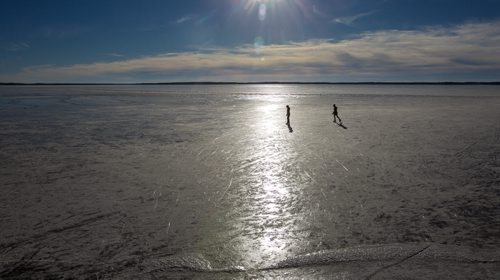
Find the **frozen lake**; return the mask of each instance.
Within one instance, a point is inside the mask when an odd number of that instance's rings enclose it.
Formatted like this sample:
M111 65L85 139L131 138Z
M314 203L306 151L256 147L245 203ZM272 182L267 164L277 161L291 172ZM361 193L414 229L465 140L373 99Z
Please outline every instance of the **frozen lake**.
M192 277L207 278L312 276L329 278L342 273L347 278L381 277L412 270L408 268L388 272L376 270L411 255L420 254L422 261L442 260L444 255L453 255L455 262L431 269L426 266L410 275L434 275L435 271L463 269L465 263L481 279L496 279L500 275L498 251L500 247L500 86L381 85L179 85L170 86L1 86L0 92L0 277L94 277L117 278ZM370 263L361 269L322 267L326 264L345 262L346 258ZM337 104L343 127L333 123L332 103ZM286 104L291 107L290 126L286 125Z

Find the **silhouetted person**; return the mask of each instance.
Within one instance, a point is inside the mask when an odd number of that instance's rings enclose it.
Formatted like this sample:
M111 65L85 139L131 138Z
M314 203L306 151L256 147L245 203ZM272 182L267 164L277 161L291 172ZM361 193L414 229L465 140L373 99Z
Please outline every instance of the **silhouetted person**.
M334 122L336 122L336 118L338 118L341 124L342 122L342 121L340 117L338 115L338 109L336 105L334 103L333 106L333 113L332 113L334 117Z
M290 123L289 122L286 124L288 128L290 133L294 132L293 131L293 128L292 128Z
M286 115L287 117L287 124L286 122L287 126L290 122L290 109L289 105L286 105L287 111Z
M294 132L293 131L293 130L290 124L290 109L289 105L286 105L287 111L286 115L287 117L287 122L286 124L288 128L290 133Z

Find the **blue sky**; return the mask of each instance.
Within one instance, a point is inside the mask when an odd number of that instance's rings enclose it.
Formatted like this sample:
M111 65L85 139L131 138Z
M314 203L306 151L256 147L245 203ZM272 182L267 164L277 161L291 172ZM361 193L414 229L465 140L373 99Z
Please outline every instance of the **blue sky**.
M500 80L500 0L329 0L204 0L162 1L50 0L44 1L2 0L0 4L0 82L156 82L195 81L314 81L335 82L358 81L483 81Z

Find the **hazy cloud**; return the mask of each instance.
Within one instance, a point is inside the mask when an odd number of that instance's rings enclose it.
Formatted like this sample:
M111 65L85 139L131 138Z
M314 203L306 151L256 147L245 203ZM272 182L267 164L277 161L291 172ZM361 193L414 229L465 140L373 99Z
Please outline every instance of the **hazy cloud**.
M118 58L120 58L124 57L124 55L117 53L106 53L106 55Z
M22 51L30 49L30 45L24 42L10 42L5 48L4 46L4 50L12 52Z
M179 24L192 20L193 18L192 16L186 15L188 16L184 16L176 20L175 23Z
M214 17L216 15L217 11L218 10L214 9L204 14L196 14L186 15L181 17L174 21L175 24L183 24L188 22L192 22L197 25L203 24L207 21Z
M90 64L80 64L65 66L48 66L30 67L13 76L0 76L2 81L47 82L61 82L85 79L91 80L95 77L129 77L139 73L148 73L165 81L179 79L188 80L211 79L222 81L247 80L254 80L259 77L265 80L294 78L327 77L331 78L341 75L348 75L353 78L369 75L376 77L397 73L411 74L416 73L449 73L500 70L500 21L494 22L465 24L452 27L431 27L418 31L405 31L391 30L365 33L354 39L338 41L322 40L315 40L278 45L261 46L257 51L253 44L231 49L220 48L195 52L169 53L148 57Z
M361 18L366 17L373 14L377 12L378 11L374 10L373 11L362 13L356 15L344 17L339 17L332 20L332 22L338 23L350 26L354 24L354 22Z
M87 27L86 28L82 27L68 26L43 26L45 27L40 27L39 31L39 35L45 38L58 39L65 39L75 37L80 34L83 33L89 32L91 29Z

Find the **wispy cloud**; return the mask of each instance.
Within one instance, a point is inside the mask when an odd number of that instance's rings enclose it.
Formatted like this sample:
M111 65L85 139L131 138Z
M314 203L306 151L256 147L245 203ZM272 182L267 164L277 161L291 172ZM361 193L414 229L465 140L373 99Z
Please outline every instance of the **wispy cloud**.
M4 46L4 50L12 52L15 52L22 51L30 49L30 45L28 43L22 42L10 42L5 48Z
M39 28L39 36L41 36L45 38L54 39L63 39L75 37L79 35L80 34L85 33L91 31L91 28L86 27L68 26L43 26Z
M203 14L195 14L185 15L179 18L172 23L177 24L184 24L190 22L192 22L197 25L203 24L205 23L214 17L217 13L217 9L214 9L210 11Z
M119 58L125 57L124 56L124 55L117 53L106 53L105 55L114 57Z
M193 17L189 15L185 15L187 16L184 16L180 18L175 21L176 24L180 24L191 20L193 19Z
M343 17L339 17L331 20L333 22L346 25L351 26L353 25L355 21L359 20L361 18L366 17L378 12L377 10L372 10L374 11L371 11L354 15L350 16Z
M63 66L50 66L30 67L13 76L0 76L0 80L32 82L38 81L57 82L80 80L91 81L97 77L122 78L136 75L153 76L165 81L178 80L194 80L205 79L230 81L262 79L266 80L279 79L285 80L318 77L336 78L340 75L355 77L377 77L397 73L415 74L450 73L460 73L480 71L500 71L500 21L464 24L452 27L431 27L418 31L405 31L391 30L365 33L354 39L338 41L322 40L314 40L278 45L270 45L262 47L257 51L253 45L246 45L233 49L221 48L196 52L169 53L153 56L109 62Z

